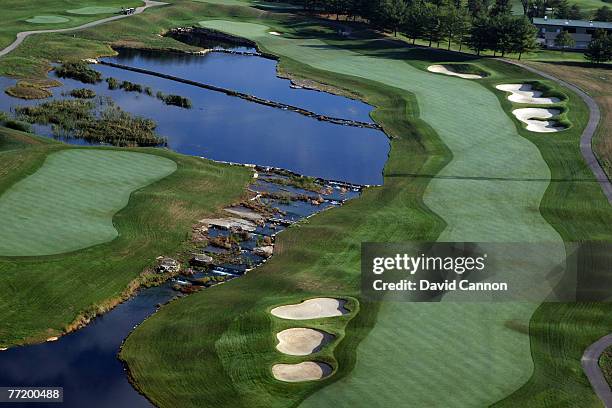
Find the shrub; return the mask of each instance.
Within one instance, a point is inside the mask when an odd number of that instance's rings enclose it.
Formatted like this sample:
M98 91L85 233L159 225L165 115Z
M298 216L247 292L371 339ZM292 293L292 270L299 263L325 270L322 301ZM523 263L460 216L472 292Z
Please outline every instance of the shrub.
M127 92L135 92L142 93L143 89L142 85L133 83L129 81L123 81L119 87Z
M192 105L191 101L187 98L183 97L179 95L165 95L159 90L156 95L157 99L161 100L167 105L179 106L183 108L190 109Z
M166 95L163 100L166 105L171 105L178 106L184 108L189 109L193 106L192 105L191 101L187 98L177 95Z
M75 89L70 92L70 95L73 97L83 99L93 99L96 95L95 91L85 88L81 88L79 89Z
M110 90L114 90L118 89L120 84L119 84L118 80L112 77L110 77L106 79L106 81L108 85L108 89Z
M90 67L86 62L80 61L74 62L66 62L55 69L57 76L61 78L69 78L78 80L84 83L94 84L99 83L102 79L102 75Z
M5 127L24 132L32 133L32 128L30 124L26 122L10 119L3 122Z

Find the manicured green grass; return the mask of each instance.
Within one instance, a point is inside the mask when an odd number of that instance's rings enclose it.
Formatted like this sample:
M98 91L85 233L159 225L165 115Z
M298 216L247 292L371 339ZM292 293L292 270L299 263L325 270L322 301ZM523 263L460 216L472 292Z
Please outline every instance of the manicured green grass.
M503 93L491 89L495 83L536 78L517 69L484 60L471 61L493 73L479 84L455 78L431 80L423 68L434 62L466 62L472 57L402 47L368 38L348 41L335 38L333 27L323 28L317 23L290 20L253 9L177 1L170 7L82 33L74 40L64 35L40 35L38 45L28 41L17 59L41 54L90 56L103 49L99 42L117 42L129 33L129 44L153 47L189 48L154 34L166 28L214 19L242 19L255 25L227 24L219 28L240 30L257 38L267 50L283 56L281 69L347 89L378 107L374 116L394 138L383 187L367 190L361 199L320 215L279 236L274 260L247 276L170 305L140 327L128 340L123 353L141 389L160 406L197 406L208 403L218 406L291 406L312 394L306 405L360 404L382 394L388 399L375 402L393 404L398 394L420 407L446 403L492 402L517 388L532 372L526 335L505 325L510 320L525 328L534 305L513 308L507 305L461 308L456 305L381 305L361 302L359 314L349 322L344 339L332 350L339 369L333 377L321 382L288 385L274 381L265 367L281 357L273 348L274 327L266 311L273 304L298 301L312 295L358 296L359 244L364 241L435 240L443 230L448 239L552 239L560 244L559 236L543 221L540 211L564 239L609 239L610 210L578 152L578 133L586 117L584 106L573 97L566 103L573 128L554 136L526 133L509 114L510 104ZM584 385L576 354L582 343L570 335L567 345L539 309L530 325L541 328L530 337L536 370L530 382L537 387L556 387L562 374L578 385L575 400L591 401L592 392ZM451 147L453 158L445 169L451 177L496 174L502 177L544 175L542 181L506 180L436 179L430 186L429 181L451 157L439 139ZM562 315L560 324L574 328L585 327L584 338L599 337L587 322L599 315L584 313L581 320ZM425 192L428 205L434 205L444 219L437 218L421 201ZM453 100L448 96L464 90L471 107L460 98ZM544 352L548 346L561 357L551 361ZM283 39L265 34L270 29L286 32ZM537 144L543 157L522 139L518 134ZM538 400L527 400L526 404L538 406ZM479 148L484 158L474 157ZM552 174L555 183L546 183Z
M115 14L121 11L120 7L96 6L89 6L91 7L86 7L75 9L67 10L68 13L73 14L88 15L111 14Z
M453 152L453 160L441 173L452 177L433 180L427 189L425 201L449 224L441 239L460 240L554 240L561 245L559 233L565 240L608 239L605 229L611 218L610 208L582 160L577 140L588 116L584 106L573 94L565 104L573 127L556 138L524 131L510 114L511 106L504 93L492 89L496 83L535 80L535 76L497 61L479 60L475 62L493 74L478 84L448 77L441 85L402 65L402 59L421 69L436 61L466 61L467 57L426 50L392 50L379 43L344 42L355 51L383 60L390 67L386 73L372 57L361 63L358 56L347 58L348 51L331 48L330 31L295 22L293 26L309 30L305 40L285 25L271 19L264 22L302 43L298 48L288 40L264 35L270 28L239 23L212 23L218 28L257 39L266 50L283 55L282 68L353 90L384 110L385 101L371 97L384 88L390 101L403 94L411 108L406 116L420 135L419 142L435 137L431 129L414 119L417 110L409 90L415 93L421 114ZM188 406L198 404L188 389L201 387L213 379L215 392L209 398L217 404L264 406L287 406L313 390L313 384L280 386L259 372L261 363L269 367L273 330L262 321L266 305L287 300L276 294L287 291L286 270L291 270L291 284L303 289L302 279L319 288L317 293L310 290L293 297L292 301L311 294L332 294L343 287L345 295L351 286L329 281L330 277L357 274L357 243L370 240L393 241L415 238L430 239L438 234L395 224L409 217L407 204L395 201L394 187L420 192L410 187L409 174L393 167L417 159L416 151L402 149L401 142L413 143L414 132L402 134L394 125L405 120L401 115L375 116L390 134L396 134L383 188L365 193L363 198L337 210L315 217L306 226L279 236L280 253L250 280L245 279L190 299L188 304L177 303L148 321L128 340L124 353L141 388L159 405L170 405L173 397L181 398ZM512 322L527 329L535 305L462 305L443 303L438 305L384 304L376 317L376 325L357 350L357 366L347 376L346 365L352 368L356 358L350 353L373 321L376 305L362 305L360 317L351 322L344 341L334 351L340 364L333 384L307 398L304 406L377 404L427 406L494 402L522 384L532 374L527 336L507 325ZM235 297L249 289L259 298L248 314L240 307L234 318L217 314L205 321L216 328L207 338L198 328L176 341L164 340L170 332L177 333L196 324L180 311L194 308L207 316L231 300L232 307L249 301ZM572 367L571 381L580 384L575 399L592 400L593 395L576 366L576 354L561 352L567 357L550 365L536 343L549 344L551 340L535 333L531 340L536 360L536 378L550 378L562 364ZM185 363L198 349L217 350L215 340L221 335L225 341L246 342L252 347L240 347L238 355L218 351L216 355ZM581 321L563 321L567 325L589 328L587 320L598 321L596 309L592 315L585 313ZM552 328L538 311L531 325ZM480 174L497 176L506 181L470 180ZM373 218L342 217L355 208ZM518 134L539 146L550 170L543 163L540 154ZM277 271L281 286L267 289ZM541 205L543 215L559 232L553 231L537 212ZM214 373L202 381L194 377L196 372ZM600 333L589 329L583 337L597 339ZM428 223L427 218L412 216L412 223ZM541 269L532 276L533 282L545 278ZM309 230L328 231L332 236L320 232L309 240ZM564 255L562 245L557 254L547 254L552 260ZM169 380L168 373L182 372L180 379ZM578 349L582 343L574 336L570 341ZM318 256L307 257L315 247L321 251ZM395 88L385 88L381 81L391 82ZM152 344L151 354L140 345ZM316 41L311 37L326 37L327 42ZM489 91L477 91L475 87L484 85ZM374 223L386 225L384 234ZM342 72L352 77L332 74L328 71ZM448 95L461 94L461 102ZM346 247L339 247L338 238L346 242ZM549 184L551 172L556 181ZM554 310L557 305L542 305ZM263 276L273 278L261 283ZM535 398L527 403L537 405Z
M10 189L26 177L37 172L44 164L47 156L66 151L118 152L133 155L144 153L155 156L164 162L176 162L178 167L175 172L157 182L132 193L129 203L113 217L113 223L120 236L109 242L74 252L54 256L21 258L0 257L0 347L41 340L61 332L67 327L108 309L147 277L138 278L142 272L151 269L158 255L173 255L188 248L188 239L194 222L217 211L223 206L236 201L243 195L245 186L250 177L250 171L241 167L220 165L199 158L184 156L160 149L110 149L90 148L78 149L59 143L0 128L0 194Z
M566 256L560 238L536 210L548 185L550 173L537 148L519 135L512 121L502 109L496 95L473 81L433 74L423 70L430 64L451 55L446 53L437 54L425 49L410 49L400 44L370 40L350 42L350 51L339 42L317 40L330 32L314 25L307 27L310 34L306 40L291 32L282 38L266 36L270 28L258 24L212 20L201 24L255 40L267 50L290 58L316 68L381 82L412 93L416 97L420 118L430 125L452 152L452 161L429 184L424 196L424 203L448 224L439 239L443 241L513 242L522 240L558 242L557 252L549 254L550 265L518 275L536 285L546 282L546 272ZM507 321L520 321L527 325L531 313L538 305L479 305L458 307L452 296L437 305L383 304L377 318L377 324L357 352L357 366L348 378L338 382L313 395L304 405L311 406L343 400L354 404L364 400L374 405L381 395L386 395L385 405L393 406L403 402L413 406L423 406L430 403L432 389L440 404L486 405L492 403L518 387L528 379L531 371L528 337L506 328ZM408 364L422 368L421 375L405 377ZM487 374L492 377L487 387L471 385ZM362 384L378 384L380 394L373 394ZM497 80L505 80L503 72L489 69ZM407 393L394 392L400 382L406 385ZM445 331L444 342L435 347L441 329ZM410 347L420 351L417 355L401 353ZM369 241L389 241L384 237L370 236ZM445 353L444 362L436 358L439 352ZM399 240L407 240L410 234L407 230ZM444 321L439 327L424 323ZM396 211L395 217L403 217L402 211ZM378 352L384 344L386 353ZM495 355L493 368L490 355ZM518 269L508 275L521 273Z
M610 2L603 0L574 0L569 2L571 4L576 4L580 7L583 12L592 12L595 10L604 6L610 7ZM588 15L587 18L588 20Z
M64 17L60 16L50 16L46 15L44 16L35 16L32 18L26 20L27 22L35 24L53 24L62 23L70 21L69 18Z
M269 370L275 362L291 361L275 350L275 336L280 322L270 316L269 309L275 305L298 302L311 296L359 296L359 244L374 237L386 236L390 240L417 238L434 239L443 227L443 222L424 207L419 199L429 180L409 176L418 172L435 173L446 160L446 153L433 132L421 121L407 122L404 115L414 115L416 106L410 94L381 84L309 69L309 78L317 73L331 82L341 79L344 86L367 95L368 101L378 106L375 116L396 139L392 139L393 154L387 164L385 187L367 189L359 199L345 204L342 208L324 212L295 228L291 228L277 237L274 258L263 267L250 272L246 276L171 304L140 327L128 340L120 356L127 361L138 386L159 406L172 406L180 399L181 406L192 407L210 404L221 407L273 407L292 406L322 386L348 374L355 363L355 349L374 324L379 305L361 302L359 312L348 324L343 341L334 343L317 355L337 368L337 372L327 380L301 384L288 384L274 380ZM341 330L340 322L327 321L329 331ZM190 391L206 387L207 393Z
M580 360L587 346L612 330L612 306L608 303L579 303L544 303L535 312L530 323L531 348L535 366L534 373L525 385L498 404L501 407L527 406L532 407L598 407L602 406L583 373ZM580 130L589 116L586 107L576 98L570 98L565 104L569 110L568 117L574 126L569 130L551 135L537 134L520 129L521 133L538 146L551 170L552 181L540 206L540 210L544 216L557 230L566 242L579 241L612 241L612 235L608 226L612 220L611 208L601 191L590 170L586 165L579 151ZM549 82L545 82L555 90L571 95L568 90L556 87ZM507 111L512 107L509 102L501 100Z
M34 29L31 23L42 23L41 17L45 17L45 29L73 27L101 18L99 13L111 14L119 10L121 6L132 7L142 5L142 1L136 0L50 0L41 1L3 0L2 5L2 13L0 17L0 50L14 41L17 33ZM97 13L70 14L68 10L80 10L88 10L99 9ZM26 21L33 18L37 21Z
M0 228L3 232L0 238L0 256L37 256L50 255L73 251L110 241L119 235L112 223L113 215L126 205L132 192L167 176L176 170L176 164L171 160L157 156L128 152L93 150L66 150L49 155L44 164L37 172L16 184L0 196Z

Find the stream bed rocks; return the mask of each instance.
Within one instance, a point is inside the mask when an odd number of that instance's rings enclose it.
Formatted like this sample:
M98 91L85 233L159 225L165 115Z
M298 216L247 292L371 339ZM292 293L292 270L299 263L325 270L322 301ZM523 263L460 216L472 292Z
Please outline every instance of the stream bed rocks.
M193 252L185 257L187 266L173 282L173 288L183 293L191 293L239 277L267 261L273 255L275 236L288 227L321 211L339 206L360 194L362 187L354 184L308 178L308 189L299 187L302 177L285 170L256 166L254 180L249 187L250 198L224 209L220 217L202 219L194 226L192 240Z

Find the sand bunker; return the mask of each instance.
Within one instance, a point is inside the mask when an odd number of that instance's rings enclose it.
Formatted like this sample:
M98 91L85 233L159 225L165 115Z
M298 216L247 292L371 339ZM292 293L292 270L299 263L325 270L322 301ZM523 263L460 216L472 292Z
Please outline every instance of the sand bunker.
M277 307L271 310L271 314L280 318L292 320L304 320L340 316L350 313L347 309L343 308L347 301L333 298L316 298L314 299L310 299L298 304L288 305Z
M287 382L299 382L317 380L327 377L333 372L332 367L327 364L318 362L304 362L297 364L277 364L272 367L272 372L274 377L279 380Z
M54 337L50 337L45 340L48 342L53 342L58 340L60 338L56 336L52 336Z
M497 89L503 91L512 93L508 96L508 100L516 103L535 104L552 104L560 102L560 99L555 97L541 97L542 92L534 90L530 84L501 84L496 86Z
M527 125L527 130L534 132L545 133L558 132L566 129L559 125L557 121L539 120L537 119L548 119L560 114L560 110L556 109L534 108L523 108L519 109L516 109L512 111L516 118Z
M277 36L281 36L282 34L278 32L274 31L270 31L269 34Z
M482 79L483 77L482 75L472 74L465 74L456 72L449 70L446 66L442 65L432 65L427 68L428 71L435 73L446 74L444 75L454 76L466 79Z
M334 339L335 336L322 331L308 328L292 328L279 332L276 336L279 342L276 348L282 353L290 355L302 356L311 354L320 351L322 347Z
M36 24L47 24L62 23L70 21L68 18L60 16L48 15L45 15L41 16L35 16L25 21L31 23Z

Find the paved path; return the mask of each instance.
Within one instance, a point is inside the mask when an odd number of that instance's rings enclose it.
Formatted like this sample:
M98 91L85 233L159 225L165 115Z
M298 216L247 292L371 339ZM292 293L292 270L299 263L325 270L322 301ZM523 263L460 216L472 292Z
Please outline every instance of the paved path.
M612 393L610 387L602 373L598 363L601 355L605 349L612 345L612 334L608 334L597 341L587 348L582 357L581 362L583 369L595 392L607 408L612 408Z
M604 194L612 205L612 184L601 167L592 148L592 141L593 137L601 118L600 109L594 100L585 92L576 86L537 69L513 60L501 59L504 62L515 65L554 81L578 94L586 104L590 112L589 120L581 136L580 147L582 155L601 186Z
M30 35L48 33L58 33L75 31L90 28L102 24L128 17L132 15L143 13L148 8L168 4L166 3L150 0L144 0L145 4L146 5L136 8L134 14L126 15L118 15L90 22L77 27L61 29L27 31L18 33L15 41L4 49L0 51L0 57L8 54L14 50Z

